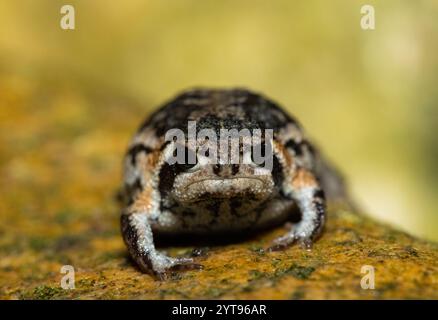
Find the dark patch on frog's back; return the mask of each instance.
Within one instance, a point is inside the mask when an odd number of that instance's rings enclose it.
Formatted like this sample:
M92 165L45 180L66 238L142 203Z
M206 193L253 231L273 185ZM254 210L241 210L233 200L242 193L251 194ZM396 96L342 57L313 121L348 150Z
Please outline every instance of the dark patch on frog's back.
M128 150L127 155L131 159L131 163L134 167L136 164L136 158L139 153L143 152L146 154L152 152L152 149L142 144L137 144L133 146Z
M261 96L258 96L258 103L251 103L251 99L247 101L244 106L245 112L248 118L262 125L264 129L273 129L274 131L282 128L289 124L294 124L298 126L298 122L278 106L278 105L271 101Z
M222 128L227 129L273 129L274 131L284 127L288 124L298 124L295 120L272 101L260 95L245 89L216 90L204 89L186 91L169 102L165 104L140 126L139 133L147 127L155 128L157 136L163 136L168 130L177 128L187 132L187 124L188 120L196 120L198 131L205 128L213 129L217 131ZM202 117L193 117L192 115L199 111L206 112ZM204 100L203 104L196 101L200 101Z

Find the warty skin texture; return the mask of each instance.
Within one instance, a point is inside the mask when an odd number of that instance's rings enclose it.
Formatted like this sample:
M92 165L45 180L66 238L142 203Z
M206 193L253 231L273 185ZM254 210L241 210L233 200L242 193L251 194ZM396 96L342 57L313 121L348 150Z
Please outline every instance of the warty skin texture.
M326 197L337 199L345 197L345 188L340 176L309 141L298 122L275 103L263 96L244 89L196 89L184 92L161 107L144 122L132 140L125 158L124 185L124 205L121 218L122 235L132 257L142 271L151 273L163 279L168 271L180 268L201 268L190 258L169 257L155 248L154 234L173 235L209 235L244 232L250 232L289 221L290 216L298 208L301 218L285 235L275 240L270 249L275 250L283 249L297 241L303 248L309 249L322 232L326 218ZM166 131L177 128L187 133L189 120L196 122L196 130L211 129L219 134L222 129L273 130L272 148L273 152L272 170L265 170L259 175L260 166L252 162L235 164L202 162L198 159L196 164L169 164L167 160L173 154L176 142L170 142L165 139ZM196 142L201 145L207 142L202 136ZM197 152L187 146L186 152Z

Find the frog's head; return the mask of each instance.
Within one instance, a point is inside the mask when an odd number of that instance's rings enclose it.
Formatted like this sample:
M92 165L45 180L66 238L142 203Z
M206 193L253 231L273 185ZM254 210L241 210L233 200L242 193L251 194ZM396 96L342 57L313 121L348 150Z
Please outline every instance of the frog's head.
M228 210L237 214L246 214L277 194L281 180L281 167L278 159L274 155L272 149L272 142L264 139L252 139L243 135L229 136L225 139L211 137L217 132L213 130L207 140L203 134L197 136L195 143L185 139L183 144L174 141L170 142L164 151L163 155L166 160L161 167L159 189L166 194L166 198L171 202L178 204L180 207L205 208L212 206L217 210Z

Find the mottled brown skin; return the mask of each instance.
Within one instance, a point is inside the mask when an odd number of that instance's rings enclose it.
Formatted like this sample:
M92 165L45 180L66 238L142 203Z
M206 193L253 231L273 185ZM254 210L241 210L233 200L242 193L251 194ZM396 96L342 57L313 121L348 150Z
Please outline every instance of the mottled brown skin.
M219 90L197 89L183 93L163 106L146 120L133 139L125 159L124 195L126 200L121 219L123 237L131 255L143 272L150 272L163 278L168 270L185 267L199 267L192 259L170 257L156 250L152 234L181 235L185 234L204 235L249 232L288 221L294 208L298 207L302 219L294 225L288 233L274 241L272 250L282 249L298 241L307 250L321 233L325 222L325 196L335 199L345 197L345 189L339 175L321 156L307 139L298 123L273 102L262 96L243 89ZM175 146L173 142L166 141L165 135L168 130L176 128L188 132L188 121L196 121L196 130L211 129L218 133L223 129L273 130L273 168L262 175L257 175L258 166L254 163L246 164L212 163L178 164L171 165L167 161ZM198 139L199 144L205 143L205 139ZM187 145L187 151L193 151Z

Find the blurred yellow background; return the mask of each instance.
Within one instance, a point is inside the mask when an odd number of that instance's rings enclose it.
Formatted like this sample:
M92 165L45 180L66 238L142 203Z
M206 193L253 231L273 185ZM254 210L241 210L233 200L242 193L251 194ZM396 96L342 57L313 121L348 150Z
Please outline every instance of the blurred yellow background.
M298 118L316 142L347 176L354 196L367 213L421 237L438 241L438 171L436 167L438 160L438 1L349 1L235 0L231 1L171 0L140 1L70 0L0 1L0 120L1 132L0 160L3 197L16 198L0 205L2 215L13 205L29 213L34 198L31 187L46 200L40 204L39 211L62 210L52 202L62 201L78 211L102 205L97 201L87 205L88 193L97 189L106 195L112 193L120 180L121 156L130 137L148 112L180 90L194 86L243 86L263 93L277 101ZM92 164L101 174L94 178L88 170L82 182L88 186L75 193L73 186L56 200L57 194L53 183L80 174L81 167L69 162L67 153L70 147L80 151L79 156L99 154L101 161ZM374 5L376 15L376 31L363 31L360 26L360 7L365 4ZM64 3L73 5L76 11L76 30L62 30L59 25L61 7ZM65 152L60 158L47 156L51 160L38 162L38 152L54 153ZM61 176L51 177L50 163L61 162ZM110 174L108 185L93 188L95 179L103 179ZM28 95L37 96L35 103L23 102Z

